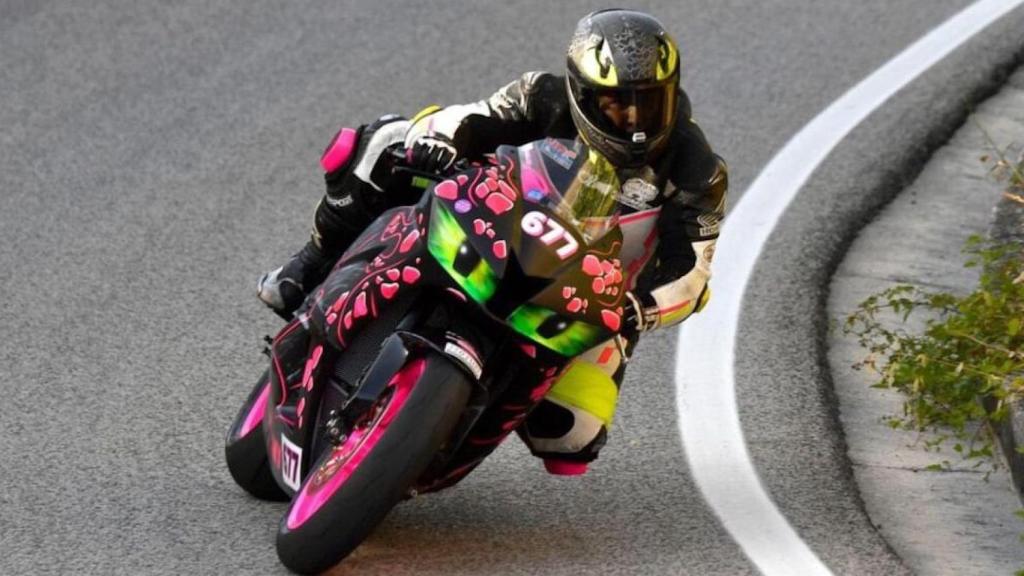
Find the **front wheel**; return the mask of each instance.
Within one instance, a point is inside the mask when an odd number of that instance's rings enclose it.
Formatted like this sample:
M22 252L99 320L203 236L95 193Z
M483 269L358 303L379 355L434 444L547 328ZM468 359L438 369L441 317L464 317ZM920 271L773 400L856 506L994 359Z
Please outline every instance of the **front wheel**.
M277 537L277 552L282 563L292 571L309 574L322 572L341 561L362 542L421 475L441 445L451 434L468 401L471 386L466 375L445 358L429 353L423 357L411 357L392 379L376 404L339 445L325 452L308 475L281 523Z
M268 369L261 377L240 410L228 432L225 447L225 456L228 469L236 483L254 497L264 500L275 501L288 501L288 496L276 482L269 465L262 422L269 395L270 378Z

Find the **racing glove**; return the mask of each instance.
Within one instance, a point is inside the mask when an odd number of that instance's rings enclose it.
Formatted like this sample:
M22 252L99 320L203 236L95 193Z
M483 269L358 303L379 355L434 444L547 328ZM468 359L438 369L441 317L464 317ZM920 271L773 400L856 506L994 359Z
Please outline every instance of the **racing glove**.
M453 141L445 135L435 132L430 132L415 139L407 150L406 159L410 166L428 172L442 173L449 170L459 156L458 151Z
M660 320L659 310L657 304L649 294L641 294L630 291L626 293L623 327L621 331L624 335L630 336L656 328L659 324Z

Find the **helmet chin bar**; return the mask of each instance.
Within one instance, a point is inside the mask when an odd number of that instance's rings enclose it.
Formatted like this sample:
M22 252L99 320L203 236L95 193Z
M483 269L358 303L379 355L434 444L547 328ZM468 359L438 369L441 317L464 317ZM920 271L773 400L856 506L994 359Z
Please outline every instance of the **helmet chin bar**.
M654 139L639 143L621 141L607 137L584 122L576 125L581 137L588 146L605 156L616 168L639 168L652 162L660 153L667 138L669 130Z

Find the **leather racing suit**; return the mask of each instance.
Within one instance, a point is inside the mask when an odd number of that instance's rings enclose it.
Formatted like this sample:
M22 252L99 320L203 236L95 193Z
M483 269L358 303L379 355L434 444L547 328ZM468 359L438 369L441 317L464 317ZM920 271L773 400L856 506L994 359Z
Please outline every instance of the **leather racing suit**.
M321 282L332 264L364 228L389 207L415 203L417 197L402 197L406 187L389 185L390 163L383 150L403 143L410 148L423 137L439 139L452 145L458 157L473 159L494 151L500 144L519 145L546 137L572 139L578 136L570 114L565 77L542 72L528 72L480 102L425 111L411 121L389 115L358 129L339 132L322 157L327 190L315 213L311 244L327 264L306 280L309 288ZM727 169L723 160L714 154L697 124L692 120L690 101L681 89L678 119L667 146L654 164L638 169L619 169L623 210L622 225L625 242L642 247L630 271L630 289L641 302L644 311L640 323L643 330L675 324L701 308L708 298L709 268L723 215L727 188ZM517 431L535 455L542 457L552 473L580 473L604 444L628 357L637 339L634 335L623 348L601 344L576 359ZM637 226L627 226L627 220L636 221Z

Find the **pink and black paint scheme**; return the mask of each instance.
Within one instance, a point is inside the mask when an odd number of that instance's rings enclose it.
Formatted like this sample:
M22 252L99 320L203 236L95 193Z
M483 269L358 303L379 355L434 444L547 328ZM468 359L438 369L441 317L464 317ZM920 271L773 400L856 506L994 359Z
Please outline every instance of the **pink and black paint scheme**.
M272 340L270 368L249 397L228 433L228 467L240 485L261 498L293 500L278 537L279 555L290 569L303 572L322 570L341 560L402 496L450 487L464 477L521 424L532 408L538 404L574 356L614 336L621 327L627 273L618 259L623 235L615 225L592 243L549 208L545 201L569 182L587 154L570 148L575 143L555 142L564 155L541 154L538 144L500 148L489 162L472 166L431 186L416 205L390 209L359 237L291 322ZM444 409L454 413L414 470L390 471L401 478L379 506L360 497L373 513L360 516L366 526L347 548L329 526L353 522L328 503L346 498L346 488L369 462L386 461L389 429L403 425L403 415L425 402L416 391L438 373L450 381L431 384L465 389ZM335 548L336 552L309 554L319 546Z

